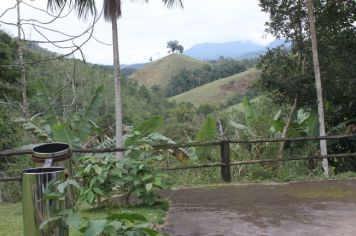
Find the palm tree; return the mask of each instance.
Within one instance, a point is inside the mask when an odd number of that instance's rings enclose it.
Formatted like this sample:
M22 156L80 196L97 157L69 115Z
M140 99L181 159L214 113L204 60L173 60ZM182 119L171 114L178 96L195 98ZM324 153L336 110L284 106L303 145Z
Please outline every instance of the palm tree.
M313 61L315 77L317 96L318 111L319 119L319 132L321 137L326 135L325 131L324 114L323 102L322 89L320 74L320 69L318 56L317 45L316 33L315 22L313 11L313 0L307 0L308 19L309 19L310 32L312 47ZM327 154L327 147L326 140L320 140L320 151L322 156ZM323 164L324 174L328 177L328 159L324 157Z
M112 26L113 53L114 72L115 90L115 109L116 131L116 147L123 147L122 124L121 94L120 71L119 49L118 44L118 35L117 20L121 15L121 0L104 0L103 4L105 20L111 22ZM59 9L67 4L73 4L77 12L79 18L85 18L90 14L96 14L95 0L48 0L48 5L49 9ZM182 0L162 0L163 4L169 7L177 5L183 7ZM121 152L117 152L117 159L123 158ZM143 0L148 4L149 0Z

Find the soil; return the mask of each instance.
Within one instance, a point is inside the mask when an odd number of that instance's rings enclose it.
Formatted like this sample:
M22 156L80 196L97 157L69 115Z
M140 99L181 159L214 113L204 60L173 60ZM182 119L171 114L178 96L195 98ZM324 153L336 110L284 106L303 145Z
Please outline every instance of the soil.
M172 235L196 236L201 235L293 235L348 235L352 236L356 235L356 179L350 180L338 180L276 184L225 185L184 189L162 192L161 196L171 201L171 206L165 223L163 227L163 231Z

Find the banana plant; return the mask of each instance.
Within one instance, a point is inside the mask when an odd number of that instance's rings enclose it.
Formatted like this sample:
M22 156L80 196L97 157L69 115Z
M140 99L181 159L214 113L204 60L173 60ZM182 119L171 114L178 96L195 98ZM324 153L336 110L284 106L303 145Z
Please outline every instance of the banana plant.
M96 124L100 115L100 108L103 101L103 96L104 90L103 86L98 87L88 107L82 112L76 112L68 120L58 116L55 100L52 94L48 89L44 82L40 80L35 83L37 101L39 106L43 111L40 113L34 116L29 120L23 119L16 119L23 124L24 129L32 133L39 141L50 142L54 141L67 143L74 147L81 147L88 139L94 131L100 131Z
M293 120L292 121L290 127L288 131L288 137L311 136L317 136L319 135L318 126L318 118L316 112L311 110L307 110L302 108L297 111L297 117ZM285 124L281 116L281 111L280 109L275 115L271 125L270 131L273 133L281 134L283 131Z
M210 141L216 138L216 122L212 117L208 117L204 122L202 127L197 133L195 141ZM203 146L201 147L197 147L195 148L197 157L202 160L208 158L211 153L213 149L213 146Z

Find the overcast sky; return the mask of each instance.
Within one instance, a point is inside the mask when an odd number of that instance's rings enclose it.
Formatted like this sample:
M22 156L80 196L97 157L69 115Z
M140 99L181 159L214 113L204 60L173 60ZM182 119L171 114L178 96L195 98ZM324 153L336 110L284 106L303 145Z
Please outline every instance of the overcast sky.
M122 64L127 64L147 62L151 56L154 60L167 55L166 43L170 40L177 40L187 49L196 44L207 42L225 42L239 40L248 40L265 45L273 40L271 36L266 36L264 32L264 24L268 19L268 15L260 11L257 0L183 0L184 9L176 8L167 9L163 5L161 0L151 0L149 4L145 4L139 1L122 0L123 4L123 14L119 21L119 35L120 59ZM112 64L112 47L101 44L92 39L82 48L88 62L101 64ZM79 21L74 14L69 14L68 17L58 19L50 25L43 26L64 32L70 35L80 34L91 24L90 20L84 21ZM111 24L100 18L95 26L94 35L98 40L107 43L111 43ZM35 19L39 21L48 21L52 19L45 14L26 5L21 3L21 19ZM16 27L4 24L4 22L16 23L16 9L11 9L0 18L0 28L16 36L17 32ZM23 27L26 39L37 40L44 40L29 23ZM6 9L15 5L17 0L1 0L0 7L0 16ZM23 2L46 10L46 0L24 0ZM36 27L45 35L52 40L64 39L64 36ZM40 46L59 53L65 53L70 51L56 48L47 43ZM79 46L90 35L86 34L74 43ZM99 11L102 6L102 0L96 0ZM70 46L60 42L59 46ZM81 57L77 52L76 57Z

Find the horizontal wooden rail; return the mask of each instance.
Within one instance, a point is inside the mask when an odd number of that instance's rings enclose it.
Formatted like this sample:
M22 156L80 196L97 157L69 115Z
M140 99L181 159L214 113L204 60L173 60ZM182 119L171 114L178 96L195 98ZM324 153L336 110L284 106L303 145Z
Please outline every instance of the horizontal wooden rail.
M128 149L124 148L100 148L102 149L94 148L72 148L72 152L77 153L107 153L120 152L124 152Z
M356 138L356 134L352 135L338 135L315 137L303 137L291 138L269 139L242 140L229 140L226 142L233 143L261 143L282 142L286 142L291 141L295 142L308 141L324 140L343 139ZM155 149L167 149L178 148L191 147L212 146L221 145L221 140L213 140L215 141L199 142L182 143L174 144L167 144L151 145ZM123 152L127 150L126 148L74 148L71 150L75 153L102 153L119 152ZM32 154L32 149L25 149L23 150L6 150L0 152L0 157L21 155Z
M297 160L310 160L314 159L333 158L356 158L356 153L345 153L341 154L332 154L321 156L322 155L316 156L300 157L296 157L280 159L276 159L254 160L250 160L235 162L230 162L229 164L230 166L235 165L257 164L264 163L273 163L290 161ZM167 168L161 168L161 170L170 171L186 169L207 168L221 166L225 166L225 164L223 163L209 163L205 164L188 166L173 167ZM21 180L21 179L21 176L13 177L0 178L0 182L14 181L18 181Z
M344 154L332 154L321 156L322 155L317 156L297 157L288 158L280 159L274 159L254 160L249 160L237 162L231 162L230 165L242 165L249 164L268 163L273 163L290 161L299 160L311 160L315 159L334 158L356 158L356 153L346 153Z
M356 158L356 153L347 153L343 154L333 154L322 156L315 156L301 157L297 157L281 159L274 159L254 160L250 160L235 162L230 162L229 165L242 165L249 164L270 163L276 163L289 161L298 160L310 160L314 159L333 158ZM162 170L177 170L188 169L203 168L208 167L223 166L226 164L222 163L207 163L209 164L195 165L189 166L185 166L166 168L162 168Z
M193 142L189 143L173 144L166 144L152 145L153 148L158 150L167 149L171 149L189 147L207 146L211 146L220 145L221 141L207 141L205 142ZM127 148L72 148L73 153L108 153L119 152L123 152L127 150ZM25 149L21 150L9 150L1 151L0 153L0 157L19 155L32 154L32 149Z
M4 182L15 181L20 181L21 180L21 176L15 176L17 177L12 177L0 178L0 182Z
M295 141L309 141L324 140L345 139L356 138L356 134L351 135L335 135L331 136L311 137L299 137L291 138L269 139L242 140L227 140L227 142L232 143L263 143L272 142ZM211 146L220 145L222 141L218 140L213 141L199 142L195 142L176 144L161 144L151 146L155 149L169 149L189 147L207 146ZM102 149L94 148L72 148L73 153L104 153L119 152L123 152L127 150L126 148L100 148ZM21 155L32 154L32 149L24 149L22 150L6 150L0 152L0 157L12 156L17 155Z
M198 165L186 166L175 167L165 168L161 168L161 170L168 170L166 171L175 170L190 169L203 168L207 168L219 166L224 166L224 163L209 163L205 164Z
M354 135L336 135L330 136L310 137L303 137L285 138L269 139L265 139L245 140L229 140L230 143L259 143L278 142L286 142L291 141L295 142L306 141L311 141L326 140L345 139L356 138L356 134L352 134Z

